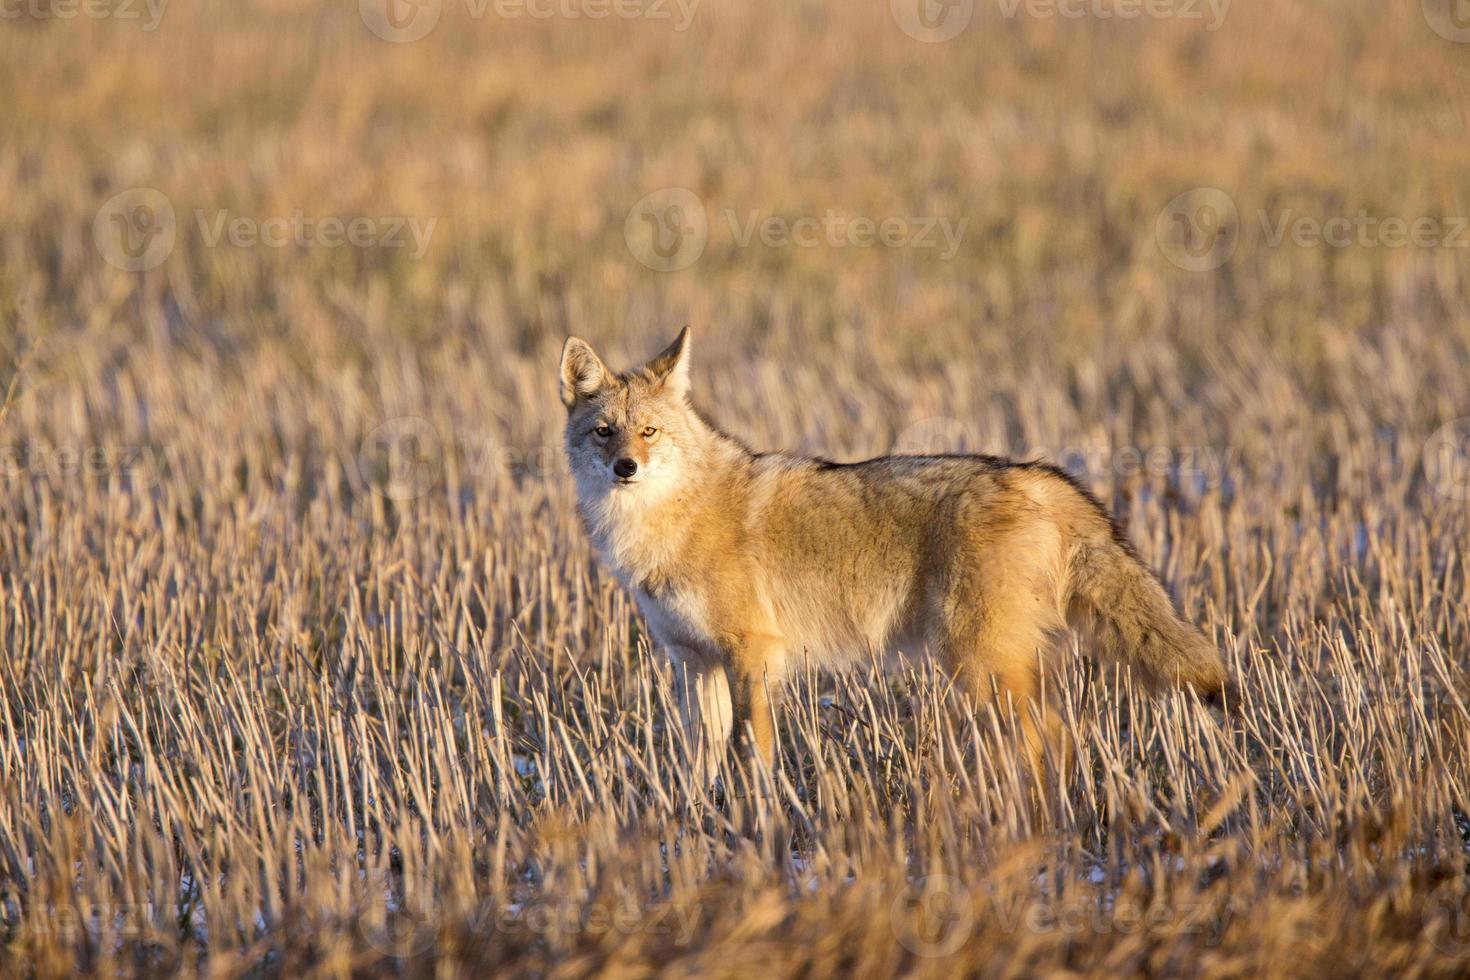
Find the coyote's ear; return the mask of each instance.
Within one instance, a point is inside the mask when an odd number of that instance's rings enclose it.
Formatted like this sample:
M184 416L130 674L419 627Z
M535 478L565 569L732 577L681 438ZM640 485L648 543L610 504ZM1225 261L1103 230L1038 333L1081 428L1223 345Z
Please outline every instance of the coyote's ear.
M647 365L648 370L661 382L663 389L675 398L682 398L687 394L689 387L690 327L685 325L673 343Z
M601 388L609 374L604 364L589 344L578 337L568 337L563 349L560 366L560 391L562 401L569 410L575 406L579 398L592 395Z

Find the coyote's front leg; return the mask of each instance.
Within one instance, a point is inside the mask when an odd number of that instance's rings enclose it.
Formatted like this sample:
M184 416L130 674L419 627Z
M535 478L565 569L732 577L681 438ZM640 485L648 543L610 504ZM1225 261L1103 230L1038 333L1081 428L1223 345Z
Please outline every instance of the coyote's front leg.
M767 634L754 634L729 639L727 643L725 664L730 687L737 744L744 738L748 724L753 753L770 765L775 764L775 734L772 698L781 680L785 658L785 646L780 637Z
M731 692L722 657L713 651L703 651L684 646L670 645L665 649L672 666L674 688L685 738L699 771L700 779L707 781L713 777L728 746L733 728L733 714Z

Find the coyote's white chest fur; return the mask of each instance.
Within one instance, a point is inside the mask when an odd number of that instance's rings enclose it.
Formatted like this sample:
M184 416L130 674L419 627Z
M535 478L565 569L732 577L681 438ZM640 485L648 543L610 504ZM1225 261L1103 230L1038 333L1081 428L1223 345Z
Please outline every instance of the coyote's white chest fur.
M579 485L580 506L592 540L607 567L617 576L621 584L634 595L654 637L666 647L698 645L705 648L713 643L713 632L707 606L696 583L686 580L680 569L686 535L680 527L650 518L665 502L655 493L619 494Z

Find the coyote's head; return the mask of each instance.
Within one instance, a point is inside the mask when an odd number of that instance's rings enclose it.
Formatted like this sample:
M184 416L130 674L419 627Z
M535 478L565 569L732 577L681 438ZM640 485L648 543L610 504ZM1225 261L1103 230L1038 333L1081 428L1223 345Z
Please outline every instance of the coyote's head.
M560 370L561 397L568 410L565 444L570 466L581 494L659 496L678 485L690 468L701 423L688 403L689 330L686 326L668 348L641 368L618 374L611 373L589 344L575 336L568 339L563 349Z

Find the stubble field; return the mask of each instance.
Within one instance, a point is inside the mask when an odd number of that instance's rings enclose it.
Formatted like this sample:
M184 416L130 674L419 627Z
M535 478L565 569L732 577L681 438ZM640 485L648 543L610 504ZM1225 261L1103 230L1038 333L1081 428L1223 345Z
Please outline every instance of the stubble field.
M448 0L384 22L367 5L206 0L162 8L23 3L0 29L0 707L0 975L652 975L1463 975L1470 967L1470 312L1470 48L1428 4L1286 2L1157 6L1125 18L1114 4L978 3L956 37L938 40L970 7L778 2L543 6L551 16ZM1081 754L1035 809L1006 718L966 703L934 672L800 676L780 710L780 768L695 779L662 667L627 596L589 552L561 458L556 354L573 331L621 365L653 354L685 323L693 325L695 403L750 442L850 459L896 450L972 450L1046 458L1071 468L1125 523L1146 560L1226 654L1241 687L1231 711L1135 693L1128 679L1073 670L1058 698Z

